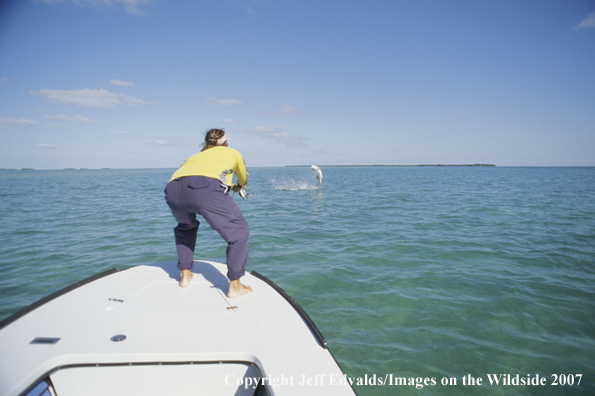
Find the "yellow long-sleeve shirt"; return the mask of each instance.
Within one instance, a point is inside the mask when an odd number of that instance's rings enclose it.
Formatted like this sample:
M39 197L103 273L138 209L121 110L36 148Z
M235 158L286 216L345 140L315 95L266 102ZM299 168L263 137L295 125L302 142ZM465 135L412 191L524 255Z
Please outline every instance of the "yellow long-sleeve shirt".
M240 153L234 149L222 146L216 146L198 153L186 160L178 170L174 173L169 181L182 177L191 176L204 176L217 179L223 184L231 186L234 172L240 185L245 185L248 181L248 174L246 170L245 163Z

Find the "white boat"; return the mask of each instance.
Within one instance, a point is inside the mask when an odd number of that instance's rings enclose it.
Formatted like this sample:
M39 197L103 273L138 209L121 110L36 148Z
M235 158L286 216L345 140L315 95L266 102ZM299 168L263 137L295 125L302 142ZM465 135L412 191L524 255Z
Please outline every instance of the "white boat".
M133 267L122 271L111 270L77 283L43 299L0 322L0 396L153 395L352 395L356 394L315 325L297 303L280 288L265 277L255 272L242 278L242 283L252 286L254 293L232 299L226 297L228 285L226 265L195 260L194 277L187 288L179 288L176 261Z

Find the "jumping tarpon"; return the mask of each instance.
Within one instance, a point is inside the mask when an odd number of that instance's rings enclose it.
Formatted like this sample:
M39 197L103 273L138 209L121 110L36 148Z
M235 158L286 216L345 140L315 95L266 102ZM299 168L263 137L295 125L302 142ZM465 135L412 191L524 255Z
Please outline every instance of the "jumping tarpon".
M318 180L318 185L322 185L322 180L323 176L321 171L318 166L314 165L312 165L311 168L315 173Z

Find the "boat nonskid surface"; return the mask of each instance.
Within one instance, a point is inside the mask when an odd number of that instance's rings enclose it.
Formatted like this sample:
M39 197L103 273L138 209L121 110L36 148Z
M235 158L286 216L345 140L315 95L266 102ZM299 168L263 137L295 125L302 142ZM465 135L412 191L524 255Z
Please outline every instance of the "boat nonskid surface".
M58 396L72 394L67 388L76 380L79 387L94 384L93 394L104 394L98 380L129 389L126 394L160 394L141 392L141 388L156 389L186 372L191 380L189 384L179 386L188 388L188 394L196 394L197 387L219 386L233 394L241 388L247 389L245 375L253 375L255 369L261 379L261 391L277 395L317 394L326 395L354 395L353 387L341 381L343 372L326 346L326 342L306 313L280 288L260 274L247 274L241 281L252 286L255 293L231 299L226 296L228 284L225 265L206 261L195 261L194 277L187 288L179 288L176 261L134 267L99 277L50 300L5 325L0 324L0 395L19 395L47 376L54 382ZM30 344L35 338L60 339L54 343ZM147 385L133 388L134 383ZM310 385L301 382L311 378ZM152 378L143 382L141 378Z

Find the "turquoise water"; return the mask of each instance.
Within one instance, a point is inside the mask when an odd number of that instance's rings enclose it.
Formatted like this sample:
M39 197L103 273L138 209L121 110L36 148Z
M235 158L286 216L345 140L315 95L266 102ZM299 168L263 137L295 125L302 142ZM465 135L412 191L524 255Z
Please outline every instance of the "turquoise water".
M252 168L248 201L235 197L251 227L251 248L248 270L256 270L278 283L305 308L327 340L332 351L349 377L368 379L368 385L355 386L359 395L427 394L452 395L467 394L582 395L595 394L595 168L405 167L323 167L324 185L319 187L310 168ZM176 225L163 198L163 189L173 170L131 170L0 171L0 319L69 284L108 269L176 259L172 228ZM195 258L225 262L225 243L204 221L200 228ZM547 386L489 385L488 374L539 375L547 379ZM391 376L413 378L413 385L370 385L370 379ZM575 385L550 385L561 373L568 382L572 373ZM484 380L481 386L462 385L467 375ZM421 388L414 381L428 377L430 381ZM456 385L441 385L441 379L456 380Z

